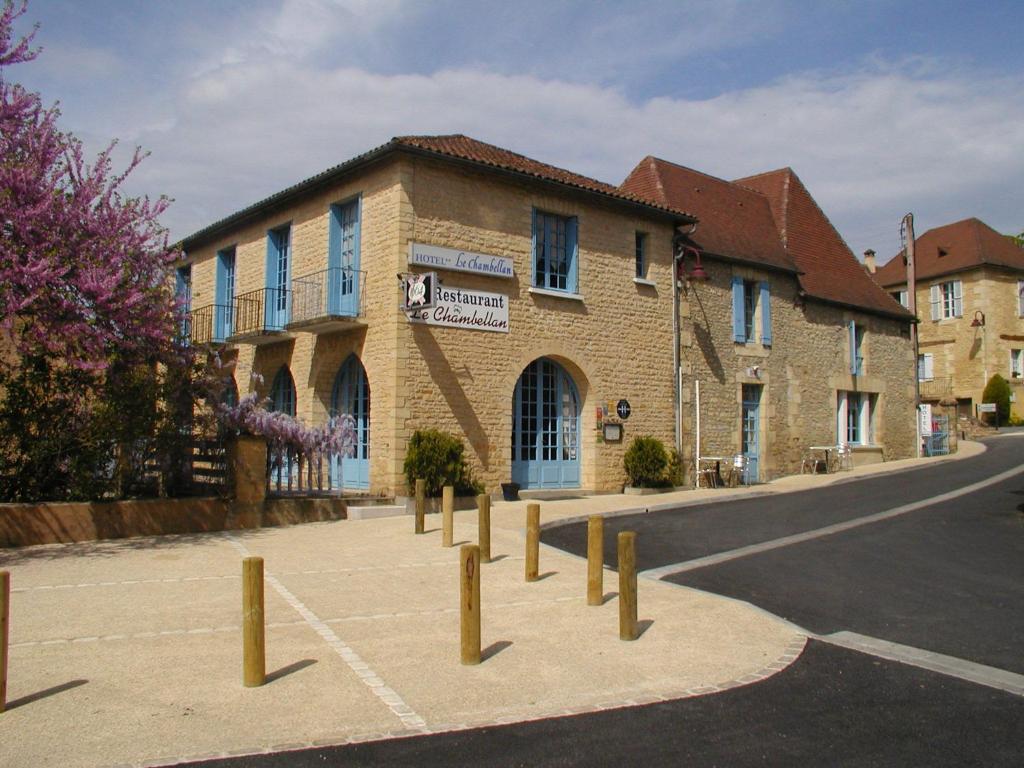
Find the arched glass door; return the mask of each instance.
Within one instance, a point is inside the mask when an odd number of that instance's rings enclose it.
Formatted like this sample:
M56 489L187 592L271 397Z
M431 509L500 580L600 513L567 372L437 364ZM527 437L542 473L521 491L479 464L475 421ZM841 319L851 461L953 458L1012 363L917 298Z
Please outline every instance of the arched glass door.
M369 436L370 392L364 367L355 355L350 355L338 371L333 388L331 406L331 416L346 414L352 416L355 422L356 438L355 452L352 457L331 457L332 484L344 488L369 489Z
M539 358L528 365L521 375L514 392L512 441L512 480L524 488L577 488L580 482L579 429L580 401L574 382L567 372L557 363L547 358Z
M283 413L294 418L296 414L296 397L294 381L287 366L282 366L274 378L270 392L271 410ZM298 477L298 462L287 455L280 456L271 456L271 483L275 485L287 486L289 474L294 482Z

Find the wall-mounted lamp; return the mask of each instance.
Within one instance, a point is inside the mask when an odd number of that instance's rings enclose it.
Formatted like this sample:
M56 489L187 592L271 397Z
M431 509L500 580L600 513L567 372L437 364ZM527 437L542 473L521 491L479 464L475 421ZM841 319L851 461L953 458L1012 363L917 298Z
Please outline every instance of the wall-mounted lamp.
M980 310L976 310L974 313L974 317L971 323L971 327L977 328L980 327L985 327L985 317L984 313Z
M703 268L701 261L700 251L694 247L685 245L679 244L676 258L677 262L677 279L689 282L705 282L711 279ZM687 253L692 253L694 258L694 263L692 268L688 273L686 269L686 257Z

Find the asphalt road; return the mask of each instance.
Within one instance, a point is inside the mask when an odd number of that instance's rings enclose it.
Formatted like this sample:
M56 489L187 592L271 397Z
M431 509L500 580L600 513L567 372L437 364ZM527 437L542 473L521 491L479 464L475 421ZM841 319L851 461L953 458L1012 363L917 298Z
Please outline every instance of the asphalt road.
M363 744L207 761L202 766L249 768L333 766L444 766L458 764L489 766L825 766L1019 766L1024 752L1024 697L812 639L796 663L766 681L716 694L639 707L481 729ZM878 522L669 576L669 581L743 599L823 636L843 629L1024 674L1024 473L967 495ZM606 562L614 567L616 531L637 530L639 568L650 569L717 554L881 512L961 488L1022 464L1024 437L991 439L987 453L975 458L808 491L606 520ZM585 555L585 523L544 530L543 541Z
M1019 766L1024 749L1024 698L811 640L806 652L788 669L764 682L718 694L645 706L482 729L345 746L215 760L198 764L211 768L304 768L380 766L413 767L468 765L496 767L621 766L850 766Z
M849 631L1024 674L1024 473L970 494L884 521L668 577L668 581L748 601L817 634ZM637 530L637 566L643 570L694 559L876 513L956 489L1021 465L1024 456L1024 437L990 439L986 453L970 459L803 492L607 520L605 524L606 562L614 567L615 532ZM585 556L585 523L545 530L543 541Z

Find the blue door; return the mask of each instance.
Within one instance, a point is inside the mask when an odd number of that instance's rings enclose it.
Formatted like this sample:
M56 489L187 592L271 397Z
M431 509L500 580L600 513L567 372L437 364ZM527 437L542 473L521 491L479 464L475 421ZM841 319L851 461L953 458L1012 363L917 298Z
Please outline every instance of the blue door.
M331 225L329 238L328 281L328 315L358 316L360 237L360 199L345 204L331 206Z
M512 480L525 489L548 488L578 488L580 483L579 432L580 401L576 388L570 376L555 362L546 358L541 358L532 362L522 373L514 391L512 446Z
M232 247L218 252L217 257L213 339L220 343L232 335L235 294L235 248Z
M370 395L365 369L355 355L350 355L340 368L335 380L332 396L331 416L347 414L353 417L355 424L356 440L353 457L331 457L332 484L340 488L369 489L369 429Z
M747 461L747 465L744 483L748 484L758 482L759 478L759 412L762 389L761 385L742 385L742 402L741 421L742 445L741 450Z
M267 279L265 313L265 330L282 330L289 321L289 285L291 277L290 250L290 225L268 232L267 261Z
M270 394L271 410L283 413L294 418L296 413L296 398L294 382L287 366L282 366L278 371L273 381ZM271 444L271 473L270 480L273 485L287 486L290 474L294 483L298 477L298 462L291 456L277 449L278 455L272 455L276 448Z

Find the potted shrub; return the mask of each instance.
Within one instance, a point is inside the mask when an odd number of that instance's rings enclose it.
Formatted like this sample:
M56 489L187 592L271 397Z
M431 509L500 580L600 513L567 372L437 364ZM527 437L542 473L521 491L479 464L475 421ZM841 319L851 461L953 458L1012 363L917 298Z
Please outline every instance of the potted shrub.
M672 484L668 476L670 457L661 441L653 437L639 436L632 441L624 454L624 467L630 484L624 489L624 493L651 493L670 488Z
M472 508L476 502L476 496L484 492L483 484L475 480L465 458L463 442L455 436L438 430L430 429L415 431L409 442L403 467L408 488L414 488L416 479L424 479L426 486L426 495L428 499L428 511L438 511L443 487L449 485L454 487L457 509Z

